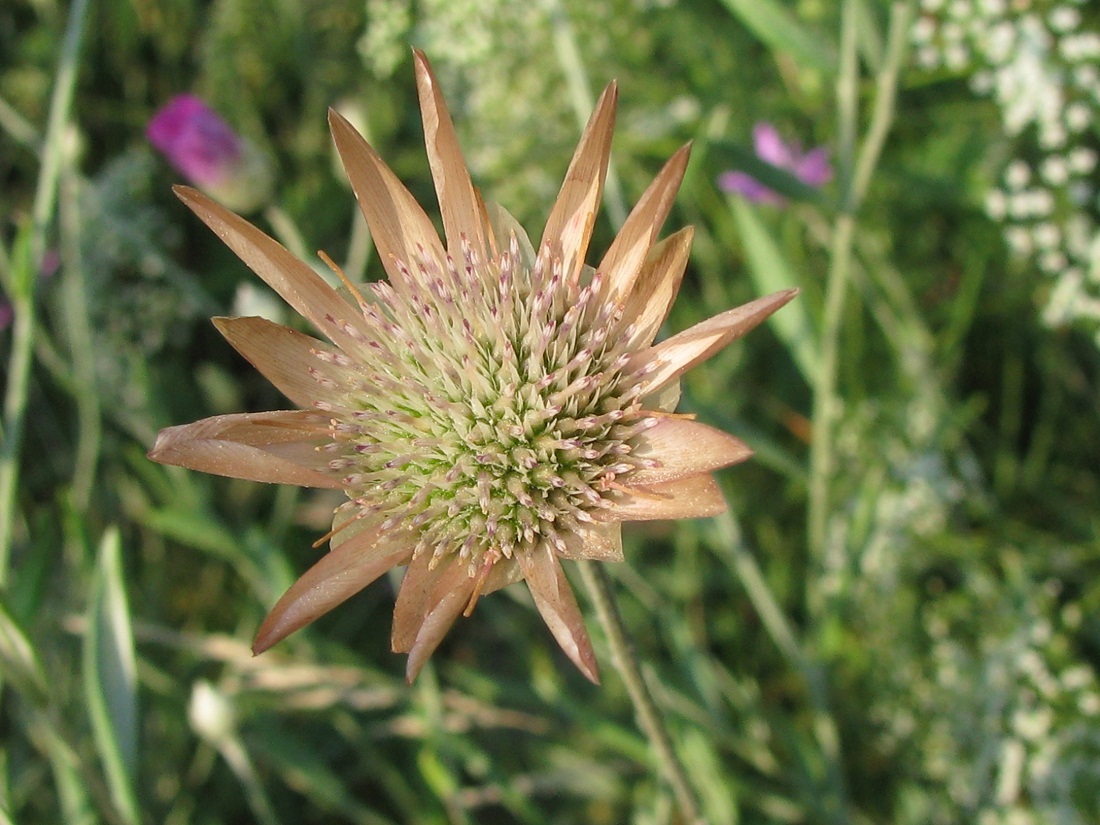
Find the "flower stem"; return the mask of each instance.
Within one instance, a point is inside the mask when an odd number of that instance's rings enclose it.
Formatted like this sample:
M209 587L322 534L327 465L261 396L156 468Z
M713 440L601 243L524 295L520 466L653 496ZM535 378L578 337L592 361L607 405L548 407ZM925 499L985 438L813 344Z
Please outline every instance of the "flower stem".
M88 1L76 0L70 10L49 110L40 169L28 235L24 243L17 245L17 258L14 262L11 299L14 311L12 348L8 368L8 379L3 406L3 427L0 439L0 588L5 584L16 515L16 495L18 488L19 460L29 395L32 359L35 339L34 293L45 247L46 234L55 212L59 178L65 151L65 133L69 122Z
M670 734L662 716L642 676L637 656L620 614L610 578L602 564L581 560L578 565L611 649L613 662L624 682L635 710L640 727L650 742L664 777L670 784L685 821L691 825L704 825L700 804L694 790L688 781L685 769L675 752Z
M829 509L829 482L833 474L832 431L841 407L837 389L841 324L852 263L857 211L860 207L894 118L898 77L904 57L912 0L894 3L891 8L887 53L882 67L876 78L875 94L868 132L861 145L857 147L856 136L858 113L858 75L855 2L850 0L844 5L841 36L841 61L837 84L838 118L838 168L842 190L840 211L833 229L822 332L820 366L814 388L813 426L810 456L808 543L812 559L819 568L825 560ZM810 616L821 617L821 592L813 591L808 596Z

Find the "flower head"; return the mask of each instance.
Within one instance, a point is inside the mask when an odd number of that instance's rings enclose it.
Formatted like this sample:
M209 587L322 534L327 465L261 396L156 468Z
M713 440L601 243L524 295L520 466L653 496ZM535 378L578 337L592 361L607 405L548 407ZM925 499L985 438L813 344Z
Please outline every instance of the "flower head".
M285 593L262 624L253 649L260 652L336 606L394 566L408 565L395 606L392 649L408 653L407 676L411 680L460 614L470 614L479 597L523 578L549 629L571 660L594 682L598 671L582 617L560 562L566 559L620 560L622 521L710 516L726 505L710 472L747 458L751 450L733 437L674 412L680 375L756 325L793 297L793 289L762 298L652 345L680 285L692 236L690 227L656 242L687 164L688 147L678 150L650 185L595 271L583 264L607 168L616 100L614 83L604 91L582 137L537 248L506 210L483 201L470 179L447 108L425 57L416 52L416 73L430 165L442 212L445 245L418 203L367 143L336 112L329 115L333 136L389 277L347 302L309 267L254 227L192 189L180 188L178 194L251 268L329 339L327 343L259 318L218 318L214 322L229 342L302 409L219 416L161 432L149 456L158 461L233 477L344 490L348 499L335 513L329 551Z
M230 126L199 97L187 94L174 97L157 112L147 126L146 134L149 140L188 181L235 209L249 211L263 204L270 197L272 178L270 167L263 155L250 143L236 134Z
M832 179L832 169L828 160L828 150L821 146L804 153L797 142L785 143L773 125L763 122L755 125L753 135L756 154L762 160L774 166L792 173L797 179L809 186L819 188ZM730 171L722 174L718 181L720 188L727 192L738 194L753 202L762 203L781 204L786 201L783 197L744 171Z

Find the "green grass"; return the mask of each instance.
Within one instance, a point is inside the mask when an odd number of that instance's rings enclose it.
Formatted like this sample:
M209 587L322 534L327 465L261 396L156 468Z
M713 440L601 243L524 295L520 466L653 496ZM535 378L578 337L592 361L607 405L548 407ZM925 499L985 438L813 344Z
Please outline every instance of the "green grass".
M719 475L732 509L724 518L628 528L626 564L609 567L647 679L710 823L908 823L1095 822L1100 815L1100 515L1100 354L1089 330L1044 327L1040 311L1052 281L1010 257L981 203L1016 143L1002 131L996 106L970 93L964 74L922 73L890 41L890 8L874 1L843 4L710 2L646 6L622 0L552 3L556 16L525 3L249 2L18 2L0 11L0 279L16 320L0 337L5 389L0 471L0 823L672 823L681 821L586 600L604 684L594 688L561 655L521 586L487 597L455 627L412 688L388 645L395 579L386 579L258 658L247 647L267 608L310 562L333 501L321 493L232 481L153 464L144 455L160 428L223 412L280 408L285 402L222 341L205 318L231 312L239 287L258 281L169 195L177 176L147 145L142 130L156 108L176 92L197 91L270 156L278 177L274 203L251 220L381 278L329 145L325 108L358 114L378 150L432 213L435 205L416 109L409 45L425 48L439 72L479 186L538 232L579 134L584 100L614 76L621 87L612 190L589 257L598 260L622 214L677 145L694 140L693 160L666 230L695 225L693 257L668 333L783 285L802 287L797 304L687 377L681 408L750 442L756 458ZM755 120L830 149L839 174L821 194L777 208L734 201L716 189L716 176L749 154ZM37 275L47 250L61 256L56 274Z

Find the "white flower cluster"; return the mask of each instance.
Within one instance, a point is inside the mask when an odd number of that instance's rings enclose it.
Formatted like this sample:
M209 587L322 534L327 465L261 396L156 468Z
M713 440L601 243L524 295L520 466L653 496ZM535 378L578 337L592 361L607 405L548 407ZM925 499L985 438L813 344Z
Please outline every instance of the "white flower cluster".
M1060 582L1031 580L1020 568L1021 556L1015 548L1005 548L1000 559L1012 583L983 564L935 565L922 571L929 584L918 609L907 615L919 617L919 625L881 642L894 658L881 667L894 681L896 693L884 691L869 712L881 725L880 747L911 760L913 786L904 793L910 805L905 822L962 823L985 825L1090 825L1099 813L1096 790L1100 785L1100 689L1094 670L1079 659L1075 637L1085 616L1078 601L1058 608L1064 596Z
M928 629L933 639L933 705L952 697L964 697L940 723L943 745L955 754L948 761L953 769L944 777L953 801L980 825L1007 825L1054 822L1081 823L1092 821L1096 806L1079 807L1074 800L1095 787L1099 778L1100 730L1095 723L1100 712L1100 687L1092 670L1066 654L1073 642L1038 611L1004 638L984 637L977 652L956 641L946 626L933 621ZM1044 594L1048 605L1055 600L1058 584L1049 581ZM962 764L972 765L971 770L958 771Z
M399 0L413 11L398 22L406 28L402 42L413 41L431 57L437 73L448 95L465 155L475 180L502 203L507 203L521 223L540 215L558 192L560 171L568 164L578 132L578 120L568 94L559 52L551 46L555 15L567 21L588 66L606 65L611 55L611 30L618 23L601 26L594 21L616 21L632 12L627 0L562 0L558 3L520 3L505 0ZM468 124L477 124L478 140L466 139ZM534 151L549 162L530 164ZM391 0L368 0L373 4L389 6ZM369 27L363 51L373 43ZM607 79L601 74L592 80L593 86ZM372 16L372 25L385 19L385 15ZM397 32L397 25L389 25L387 31Z
M921 0L922 12L911 30L918 66L929 71L946 71L968 76L974 92L993 98L1000 107L1005 135L1015 140L1015 156L1006 165L1000 186L989 192L985 204L988 215L1003 225L1009 250L1055 280L1043 317L1051 326L1083 321L1096 330L1100 321L1100 229L1094 216L1098 205L1097 152L1091 145L1100 116L1100 32L1090 30L1082 14L1084 0L1049 2L1035 0Z

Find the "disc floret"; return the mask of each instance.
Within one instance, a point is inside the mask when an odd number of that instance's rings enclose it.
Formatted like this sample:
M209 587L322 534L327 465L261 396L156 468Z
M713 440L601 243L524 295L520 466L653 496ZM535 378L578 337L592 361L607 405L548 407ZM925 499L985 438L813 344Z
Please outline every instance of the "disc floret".
M379 282L368 287L372 301L360 300L360 309L377 334L361 341L356 355L341 364L352 378L346 390L347 407L316 404L334 417L331 469L343 472L352 518L379 514L385 529L405 528L416 532L414 556L430 552L433 566L452 553L468 561L472 571L544 543L558 553L566 551L561 533L591 521L610 505L617 478L659 462L632 456L631 438L656 422L651 413L642 412L636 378L627 368L629 335L624 335L621 307L601 299L602 275L586 270L587 284L565 277L562 263L546 245L532 261L513 232L506 250L481 261L466 243L460 265L450 255L440 260L423 250L413 265L397 261L406 289Z

